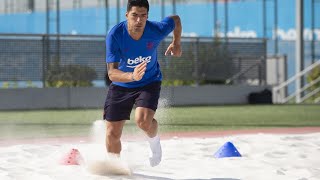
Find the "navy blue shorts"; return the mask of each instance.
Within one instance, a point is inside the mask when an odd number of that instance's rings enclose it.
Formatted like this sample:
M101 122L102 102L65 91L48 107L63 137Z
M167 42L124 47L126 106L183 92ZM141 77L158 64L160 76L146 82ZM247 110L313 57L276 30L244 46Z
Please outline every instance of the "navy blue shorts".
M160 98L161 82L159 81L148 84L148 85L136 88L127 88L119 86L112 84L109 87L108 93L105 101L103 118L108 121L112 121L129 120L130 118L131 111L134 105L137 107L143 107L151 109L156 111L158 104L159 96Z

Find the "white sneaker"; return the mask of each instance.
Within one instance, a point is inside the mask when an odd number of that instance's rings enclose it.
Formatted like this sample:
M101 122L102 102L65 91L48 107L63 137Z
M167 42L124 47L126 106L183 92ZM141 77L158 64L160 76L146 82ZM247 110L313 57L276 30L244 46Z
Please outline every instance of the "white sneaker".
M162 155L162 151L161 147L160 140L159 136L156 136L152 138L148 138L148 140L150 147L151 151L149 161L150 161L150 165L153 167L158 165L161 161Z

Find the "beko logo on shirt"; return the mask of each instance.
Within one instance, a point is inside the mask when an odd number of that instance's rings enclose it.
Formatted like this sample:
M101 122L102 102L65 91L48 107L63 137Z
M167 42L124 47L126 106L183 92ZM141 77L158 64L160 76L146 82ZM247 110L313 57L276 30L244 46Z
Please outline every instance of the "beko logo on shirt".
M149 63L151 60L151 56L144 57L140 56L134 59L130 59L130 57L127 61L127 65L128 63L127 67L129 67L133 68L137 66L139 64L143 62L145 62Z

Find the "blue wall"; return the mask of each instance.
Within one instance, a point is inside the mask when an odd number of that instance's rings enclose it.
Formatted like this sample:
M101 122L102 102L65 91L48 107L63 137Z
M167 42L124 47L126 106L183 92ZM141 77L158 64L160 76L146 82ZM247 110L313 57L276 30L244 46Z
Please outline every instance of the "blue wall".
M61 34L93 34L104 35L106 31L105 9L101 8L81 8L83 9L65 10L61 11ZM263 14L262 1L257 0L253 1L247 1L233 2L229 3L229 22L227 31L231 34L240 29L243 35L245 31L254 32L259 37L263 37ZM176 12L181 16L183 23L183 32L185 35L212 36L214 27L213 18L213 3L195 3L193 4L178 4ZM0 14L0 33L46 33L46 16L45 12L35 12L33 13L9 14ZM278 3L279 16L278 14L278 28L282 31L287 31L295 28L295 5L293 0L280 0ZM267 36L271 39L274 26L274 6L273 1L267 1ZM218 14L219 28L222 33L225 32L224 9L225 3L218 3ZM305 0L305 27L310 29L311 25L311 0ZM161 20L161 7L158 5L153 5L150 10L149 20ZM116 8L109 8L110 21L109 28L116 24ZM317 29L320 29L320 3L316 3L316 13L315 20ZM56 23L54 19L56 15L55 11L51 13L50 33L56 33ZM172 6L165 6L165 14L170 15L172 11ZM121 20L125 20L125 7L121 8ZM320 41L320 34L316 36Z

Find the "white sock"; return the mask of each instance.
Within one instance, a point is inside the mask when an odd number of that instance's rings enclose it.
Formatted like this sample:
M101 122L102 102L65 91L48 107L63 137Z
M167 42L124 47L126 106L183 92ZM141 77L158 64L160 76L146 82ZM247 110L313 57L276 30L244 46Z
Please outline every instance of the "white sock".
M158 165L161 161L162 155L162 151L160 141L160 139L158 135L152 138L148 138L149 146L150 144L151 154L149 160L150 161L150 165L153 167Z

